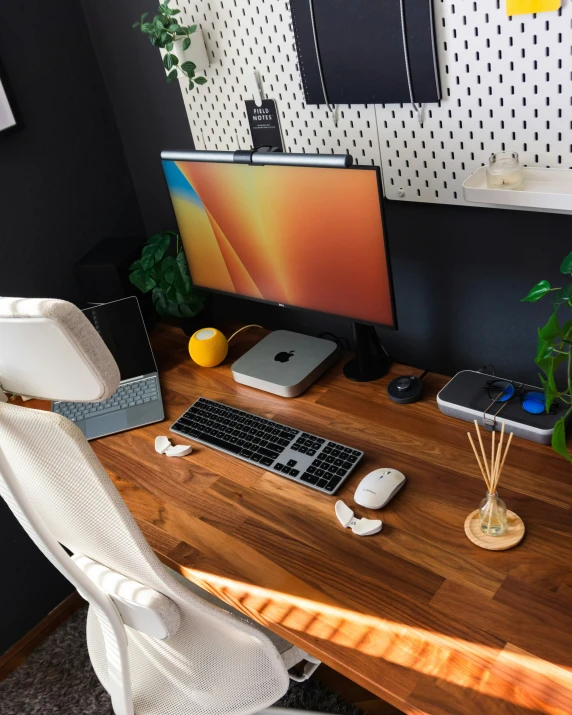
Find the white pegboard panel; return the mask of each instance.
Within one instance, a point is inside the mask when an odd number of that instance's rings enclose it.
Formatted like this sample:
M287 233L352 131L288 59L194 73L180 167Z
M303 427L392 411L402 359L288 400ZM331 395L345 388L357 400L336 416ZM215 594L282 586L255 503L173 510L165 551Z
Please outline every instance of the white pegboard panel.
M337 128L326 106L305 105L294 41L290 11L286 0L171 0L181 10L184 21L201 24L211 63L207 84L190 92L181 84L189 121L197 149L233 150L252 146L244 102L249 97L248 72L259 71L265 95L277 101L287 152L351 153L359 164L382 165L385 192L389 199L463 204L461 183L495 151L505 149L518 151L525 164L563 168L572 166L572 61L572 3L565 0L559 12L508 18L505 13L505 0L434 0L435 29L443 100L425 107L425 120L422 128L409 105L342 106Z
M207 72L208 83L197 90L190 91L182 84L189 122L197 149L235 150L248 148L252 145L244 101L251 98L248 87L248 73L258 70L265 96L276 100L280 116L285 150L297 153L350 153L359 164L381 164L374 107L352 105L340 107L338 127L325 106L306 106L297 61L289 4L284 0L215 0L205 1L173 0L171 6L181 9L185 22L195 22L201 25L211 64Z
M377 113L385 190L387 198L428 202L463 203L461 183L476 169L487 162L490 154L504 149L517 151L524 165L559 168L572 168L571 102L572 98L572 6L569 0L563 0L563 8L558 12L506 17L505 0L434 0L435 27L443 98L439 104L426 106L424 123L422 128L408 105L377 106Z

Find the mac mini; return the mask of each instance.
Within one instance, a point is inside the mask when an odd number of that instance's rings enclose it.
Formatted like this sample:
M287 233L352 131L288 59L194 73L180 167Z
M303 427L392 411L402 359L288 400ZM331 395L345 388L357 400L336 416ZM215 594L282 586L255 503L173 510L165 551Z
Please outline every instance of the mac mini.
M301 394L336 361L337 353L337 345L332 341L283 330L278 330L269 334L232 365L232 373L236 382L284 397L295 397Z

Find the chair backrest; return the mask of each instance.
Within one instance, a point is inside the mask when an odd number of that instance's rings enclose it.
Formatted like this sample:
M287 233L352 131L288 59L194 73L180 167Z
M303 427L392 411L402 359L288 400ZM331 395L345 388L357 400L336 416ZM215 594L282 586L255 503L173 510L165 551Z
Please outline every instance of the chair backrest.
M116 715L134 715L125 623L138 628L139 608L149 606L156 591L155 610L160 619L148 626L156 632L143 631L158 638L166 638L177 629L176 614L166 601L194 608L203 619L216 618L228 622L228 637L217 637L213 627L213 650L223 655L232 648L233 632L242 632L234 641L248 647L248 638L259 648L270 653L263 687L279 694L288 678L276 650L262 635L253 636L245 625L234 623L230 617L191 594L180 597L181 587L168 573L149 546L122 499L81 432L72 422L57 414L0 403L0 493L35 543L90 603L96 613L104 640L108 673L107 686ZM1 388L33 396L70 399L71 391L60 368L62 359L68 371L78 370L81 380L70 377L76 399L100 399L116 390L119 377L114 361L90 323L77 308L61 301L34 301L30 306L26 300L0 299ZM28 356L26 364L39 370L28 379L20 367L23 351L28 352L34 344L32 325L40 326L40 334L47 342L34 345L44 362ZM139 583L151 600L135 603L136 608L129 613L128 589ZM114 573L130 581L120 594L104 587L104 580L113 581ZM216 668L216 662L208 661L204 667ZM47 365L54 365L54 380ZM39 384L39 372L47 384ZM6 339L12 341L10 349L5 346ZM76 556L71 558L62 545ZM261 696L262 705L269 701Z

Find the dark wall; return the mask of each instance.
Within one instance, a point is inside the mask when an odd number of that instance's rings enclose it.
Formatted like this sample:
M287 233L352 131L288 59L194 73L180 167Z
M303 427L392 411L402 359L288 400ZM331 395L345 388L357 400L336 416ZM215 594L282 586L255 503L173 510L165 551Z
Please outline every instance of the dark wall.
M148 233L173 227L173 217L169 199L161 173L160 152L165 149L192 150L194 146L185 111L184 102L178 84L167 84L159 53L139 30L132 29L132 25L144 10L155 10L157 3L125 0L119 3L111 0L81 0L94 46L103 74L139 200Z
M534 361L537 326L543 322L549 306L519 303L520 297L541 278L557 277L560 260L572 247L568 235L572 227L572 218L563 215L417 203L385 202L385 213L392 261L399 331L379 330L383 341L398 361L449 374L488 363L494 364L498 375L537 382ZM82 0L111 96L148 230L176 227L158 159L161 148L190 149L191 138L183 101L178 86L166 84L158 55L138 33L122 29L121 42L116 28L128 28L143 8L137 0L125 0L119 7L112 5L115 21L111 27L104 19L112 7L111 0ZM215 314L243 321L257 321L271 328L291 328L317 335L326 330L350 337L351 331L349 320L263 305L239 299L215 297ZM192 95L186 95L185 101L193 101Z
M0 56L25 126L21 132L0 136L0 295L45 296L77 299L71 266L103 236L140 235L144 230L135 193L101 75L80 7L74 0L59 0L57 7L42 0L28 0L24 3L11 2L0 24ZM73 590L24 534L4 503L0 500L0 560L11 587L1 589L0 606L4 616L0 621L0 655Z

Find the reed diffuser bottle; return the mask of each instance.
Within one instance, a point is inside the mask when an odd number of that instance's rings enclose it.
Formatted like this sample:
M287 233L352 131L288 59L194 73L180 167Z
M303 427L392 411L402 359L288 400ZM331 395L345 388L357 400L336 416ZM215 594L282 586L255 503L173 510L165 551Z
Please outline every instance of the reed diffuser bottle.
M487 488L487 495L481 502L479 506L480 530L488 536L502 536L508 529L507 509L503 500L498 497L497 488L501 474L512 439L514 434L510 433L503 456L503 442L505 430L505 424L503 420L498 446L495 452L495 432L493 431L491 437L491 447L490 466L489 464L481 436L477 419L475 423L477 436L481 450L482 463L470 433L467 433Z
M505 503L501 498L499 498L497 493L487 493L486 497L481 502L479 508L480 527L483 532L490 536L500 536L504 534L508 528L507 515L507 511Z

